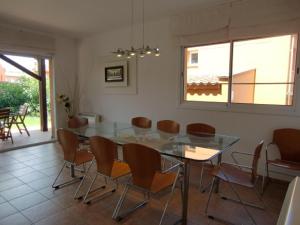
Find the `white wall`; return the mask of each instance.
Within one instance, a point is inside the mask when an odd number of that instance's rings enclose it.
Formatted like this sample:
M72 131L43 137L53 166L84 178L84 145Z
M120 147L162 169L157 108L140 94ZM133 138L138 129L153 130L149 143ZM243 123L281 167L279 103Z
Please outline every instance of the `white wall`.
M0 51L7 52L12 52L17 54L34 55L40 55L52 57L54 62L53 72L54 78L54 95L61 94L66 94L72 97L74 95L77 84L77 74L78 68L77 66L78 44L77 40L60 35L54 34L44 33L37 31L22 28L8 24L0 23ZM66 115L62 106L58 104L55 109L56 113L56 117L57 127L65 126L66 120Z
M130 44L129 40L130 32L130 28L125 28L101 34L82 40L79 46L79 69L80 91L81 100L80 103L80 110L94 112L101 114L105 120L112 120L116 121L129 122L132 117L137 116L145 116L151 118L155 125L155 121L163 119L172 119L180 122L183 131L187 123L194 122L202 122L214 125L219 133L237 135L242 139L232 149L243 151L253 152L255 145L263 138L267 143L271 141L272 131L277 128L288 127L300 128L300 114L276 115L276 111L271 115L266 114L217 111L184 108L179 105L180 90L179 86L181 55L178 40L173 34L170 27L171 19L167 18L152 22L146 23L146 38L145 42L153 46L159 46L161 50L161 57L146 57L138 61L138 68L137 77L138 91L136 95L114 94L105 94L101 88L101 72L99 67L102 57L110 54L110 52L118 47L128 48ZM140 39L136 38L135 42L136 46L140 46ZM260 164L260 171L262 171L263 160ZM297 112L299 112L300 104L297 104ZM224 159L228 161L228 154Z

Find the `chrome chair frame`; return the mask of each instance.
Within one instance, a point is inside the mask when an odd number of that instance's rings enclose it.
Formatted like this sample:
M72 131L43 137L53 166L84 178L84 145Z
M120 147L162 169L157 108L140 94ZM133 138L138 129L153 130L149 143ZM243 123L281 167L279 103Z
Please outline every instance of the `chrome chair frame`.
M97 199L101 199L107 196L108 196L116 191L118 187L118 179L125 176L129 175L130 174L125 174L124 176L113 178L99 172L96 172L95 176L92 179L88 174L90 169L94 163L95 161L95 159L94 159L91 164L88 168L86 173L81 181L81 182L76 190L76 191L74 195L74 199L78 199L78 200L83 198L83 202L86 204L90 204L93 201ZM111 189L105 192L103 192L99 195L92 198L87 199L89 194L90 194L102 189L105 189L107 184L107 180L108 180L112 181L115 186ZM87 177L88 175L92 180L92 181L87 190L85 194L78 196L77 195L80 190L82 185ZM101 176L104 178L105 185L103 185L93 190L91 190L99 174Z
M220 194L220 197L224 200L229 200L238 203L242 205L245 211L253 223L253 224L257 225L253 217L249 211L246 206L248 206L264 210L265 209L265 205L261 197L262 191L260 194L255 188L259 178L258 175L255 179L254 184L254 192L259 200L262 204L262 206L255 204L249 202L243 201L231 182L227 182L235 196L238 198L234 199L224 195ZM232 158L235 163L227 163L225 164L231 165L237 167L242 170L243 169L253 170L252 169L252 167L238 163L238 162L235 156L236 154L245 155L249 156L254 157L254 154L250 153L241 152L237 151L234 151L230 154ZM209 204L212 194L213 191L216 184L219 179L217 177L213 177L213 179L211 187L209 193L209 195L205 210L205 214L210 218L213 219L217 218L207 214L208 210ZM226 173L223 173L224 177L228 180L231 180L227 177Z
M268 151L269 147L273 145L276 146L277 146L276 143L272 142L271 142L266 146L265 151L266 162L265 165L265 173L263 177L262 186L262 192L263 194L265 190L267 185L270 180L270 172L268 163L267 163L269 159L268 155ZM295 177L293 175L286 173L272 170L271 172L274 173L280 174L291 177Z
M150 199L152 192L146 189L137 186L132 184L128 181L124 188L123 192L117 204L113 213L112 218L118 221L120 221L125 217L131 213L147 204ZM123 204L126 197L127 191L128 193L129 188L134 188L140 190L144 193L144 200L136 205L136 206L128 210L120 215L120 210ZM171 189L171 192L164 207L162 215L160 219L159 225L161 225L163 221L164 217L170 201L172 197L173 196L177 181L178 180L183 163L177 160L177 164L173 165L169 168L161 172L163 173L167 173L174 169L178 167L175 179Z
M52 185L52 188L56 189L56 190L61 188L75 183L78 182L83 179L84 176L79 176L78 178L75 174L75 170L77 170L75 163L72 163L65 160L61 169L54 181ZM72 178L71 180L58 184L56 184L56 182L60 176L62 172L65 167L68 168L70 168L70 175ZM83 166L83 170L78 170L82 173L85 173L85 166Z

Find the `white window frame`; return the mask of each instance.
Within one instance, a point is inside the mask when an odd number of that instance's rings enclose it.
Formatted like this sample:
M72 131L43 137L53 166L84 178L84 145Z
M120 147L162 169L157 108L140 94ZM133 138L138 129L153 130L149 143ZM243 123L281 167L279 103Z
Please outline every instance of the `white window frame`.
M300 116L300 108L296 108L298 106L300 107L300 91L296 90L300 87L299 80L300 74L299 70L300 60L300 38L300 34L295 32L296 33L291 33L276 35L255 37L240 39L235 39L227 41L221 42L205 43L190 45L181 46L180 56L181 60L180 67L180 77L179 82L180 94L178 107L184 109L190 109L210 111L230 112L258 114L281 115L285 115ZM214 102L192 101L185 101L185 85L186 81L185 68L185 48L195 47L218 44L225 43L231 43L230 51L233 51L233 42L249 40L280 36L284 35L297 35L297 48L295 68L296 71L294 79L294 86L293 105L282 105L260 104L234 103L230 102L229 100L231 97L231 85L229 86L228 102ZM231 84L232 77L232 66L230 65L229 78L229 83ZM230 64L233 63L233 57L230 57ZM229 53L232 55L232 52Z

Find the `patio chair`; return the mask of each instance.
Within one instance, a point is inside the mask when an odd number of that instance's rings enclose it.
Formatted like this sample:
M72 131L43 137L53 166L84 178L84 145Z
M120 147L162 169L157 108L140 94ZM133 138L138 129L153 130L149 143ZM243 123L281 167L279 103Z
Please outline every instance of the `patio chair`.
M22 134L22 130L25 130L28 136L30 136L29 132L25 124L25 119L28 112L28 105L26 104L19 106L19 110L16 114L12 114L12 125L16 125L20 133L21 134ZM23 126L23 128L19 127L22 126Z
M207 124L201 123L190 123L192 124L188 124L186 128L186 133L197 137L207 137L214 136L215 134L215 128L212 126ZM199 185L200 190L203 192L206 190L206 187L202 187L203 178L204 168L211 169L213 168L213 164L211 160L210 159L210 164L202 163L201 164L201 171Z
M13 138L11 132L11 127L12 125L11 120L12 122L10 115L10 108L4 108L0 109L0 138L2 141L6 140L10 138L13 145Z
M182 163L177 160L175 165L164 171L162 171L161 166L161 157L159 152L154 149L148 147L140 144L130 143L132 144L126 144L123 146L124 158L125 162L127 162L130 168L132 175L132 181L127 183L121 196L118 202L113 214L113 218L118 221L122 220L125 216L146 204L151 196L152 195L156 194L169 187L171 187L171 192L167 201L164 207L162 215L159 224L161 225L163 221L169 202L173 195L175 187L179 174ZM127 210L127 211L120 215L120 210L124 202L127 193L130 188L134 188L144 193L144 200L135 207ZM173 168L177 172L172 172Z
M107 196L107 195L116 191L118 179L131 173L128 164L117 160L117 148L118 148L117 144L110 140L106 138L98 136L90 137L90 151L94 154L95 158L92 163L96 160L97 169L96 173L84 196L84 198L83 201L88 204L93 200L101 198ZM97 196L94 195L92 198L87 199L90 193L103 189L107 185L107 180L112 181L116 186L107 191L103 192ZM106 185L102 185L98 188L91 190L96 180L99 175L104 179ZM92 167L89 167L85 175L77 189L74 198L77 199L81 199L83 196L77 196L77 195L81 187L88 175L89 169Z
M79 177L75 177L75 168L82 165L84 166L87 163L92 162L93 158L93 154L85 150L79 150L79 142L76 134L68 130L60 128L57 132L58 141L62 148L64 156L64 162L62 167L60 171L54 181L52 185L53 188L58 189L65 186L72 184L79 181L83 178L83 176ZM71 174L70 174L72 179L69 181L58 184L56 184L56 182L60 176L63 170L63 169L69 165Z
M213 180L210 191L205 211L206 216L207 214L208 208L214 187L217 182L217 180L221 180L229 184L230 188L237 198L238 199L232 199L228 197L222 196L223 200L231 200L241 204L250 218L255 225L256 223L254 219L248 210L246 206L257 207L255 208L264 209L265 207L259 193L256 189L256 185L259 177L257 173L258 163L259 157L260 159L261 151L264 143L262 140L255 149L254 154L245 153L241 152L233 152L233 154L242 154L254 157L253 158L251 167L235 163L235 164L226 163L222 163L221 165L215 167L212 172ZM262 204L262 206L250 203L243 201L238 193L234 187L233 184L248 188L253 190ZM216 218L213 216L209 215L209 218ZM251 172L244 171L244 169L250 170ZM235 158L233 157L234 161L237 162Z
M287 169L293 171L300 172L300 130L298 129L286 128L274 130L273 134L273 138L272 142L267 145L266 150L266 168L265 166L266 173L263 180L263 189L265 188L266 178L270 181L269 170L269 166L271 166L283 169ZM274 159L270 159L269 154L269 150L275 150L274 148L270 148L272 145L277 146L280 154L280 158ZM291 176L291 175L284 173L275 171L276 173L280 173Z

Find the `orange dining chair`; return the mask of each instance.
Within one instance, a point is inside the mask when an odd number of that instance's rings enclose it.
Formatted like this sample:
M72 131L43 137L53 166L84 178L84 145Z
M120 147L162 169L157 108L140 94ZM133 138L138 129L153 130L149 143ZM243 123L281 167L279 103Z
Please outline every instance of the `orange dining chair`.
M71 128L78 128L88 125L88 119L86 118L75 116L74 116L68 119L68 127Z
M130 174L130 170L128 164L117 160L117 144L110 140L106 138L98 136L90 137L90 150L94 155L96 159L92 162L96 161L97 169L96 173L87 191L84 196L84 203L90 204L92 200L98 199L103 197L109 193L114 193L117 187L117 180L120 178ZM107 179L113 182L116 186L109 190L110 191L103 192L98 196L94 196L93 198L87 199L90 193L91 193L104 188L107 183ZM91 191L92 188L98 176L99 175L104 178L105 184L100 187L95 189ZM82 180L75 193L74 198L79 199L83 197L83 196L76 197L84 181L88 175L89 169L92 167L89 167L87 172Z
M123 145L124 160L128 163L132 174L132 181L127 183L121 196L118 202L113 214L113 218L119 221L130 213L134 211L147 203L152 195L158 193L163 190L172 186L170 195L164 207L162 215L159 224L161 225L163 221L169 202L173 195L175 187L179 174L182 163L176 159L176 164L168 169L169 170L162 171L161 164L161 157L159 152L149 147L142 145L133 143ZM130 188L134 188L144 193L144 200L132 209L128 209L127 211L120 215L120 210L124 202L127 193ZM177 172L173 172L174 169Z
M152 124L152 121L149 119L145 117L134 117L136 118L132 118L131 123L134 126L140 128L142 128L146 129L151 128Z
M78 116L74 116L68 119L68 128L76 129L77 128L83 127L88 125L88 119L86 118L80 117ZM78 137L80 144L80 149L85 149L83 148L89 147L89 145L88 138L80 135L78 135Z
M166 133L174 135L175 133L175 135L179 133L180 129L180 124L172 120L162 120L157 122L157 128L158 130L163 132Z
M215 128L212 126L207 124L201 123L191 123L186 126L186 132L187 134L199 137L207 137L214 136L215 134ZM211 160L210 163L210 164L201 163L201 171L200 178L199 187L201 191L205 191L206 187L202 188L203 178L204 168L208 168L211 169L213 168L213 164Z
M82 176L80 177L76 177L75 175L75 171L76 167L84 165L87 163L92 162L94 155L86 150L79 150L79 142L76 134L68 130L60 128L57 132L58 141L61 146L61 148L63 152L64 158L64 162L62 167L60 171L54 181L52 185L53 188L58 189L67 185L77 182L83 178ZM72 179L69 181L60 184L56 184L56 182L60 176L62 172L65 167L69 167L71 171L71 175Z
M219 179L229 184L230 188L237 198L237 200L227 197L223 196L222 198L225 200L231 200L240 203L243 207L250 218L255 225L256 223L253 217L248 210L246 206L257 207L255 208L264 209L264 205L260 196L256 189L256 185L259 177L257 173L258 163L261 153L262 148L265 141L261 141L255 149L254 154L238 152L233 152L232 156L237 163L236 157L235 159L234 154L245 154L253 157L252 166L247 166L235 163L235 164L226 163L222 163L214 168L212 172L213 182L211 186L207 203L205 211L205 214L207 214L209 204L212 194L214 187ZM245 187L253 190L263 205L261 206L250 203L243 201L238 193L234 187L233 184ZM244 170L251 170L251 174L247 171ZM214 216L209 215L210 218L214 218Z
M265 166L266 173L263 180L263 189L265 186L265 182L266 178L270 178L269 173L269 166L296 171L300 171L300 129L285 128L281 129L277 129L273 131L273 138L272 142L267 145L266 150L266 168ZM274 148L270 148L272 145L277 146L280 154L280 158L274 159L269 159L269 150L275 150ZM283 173L287 176L289 174Z

